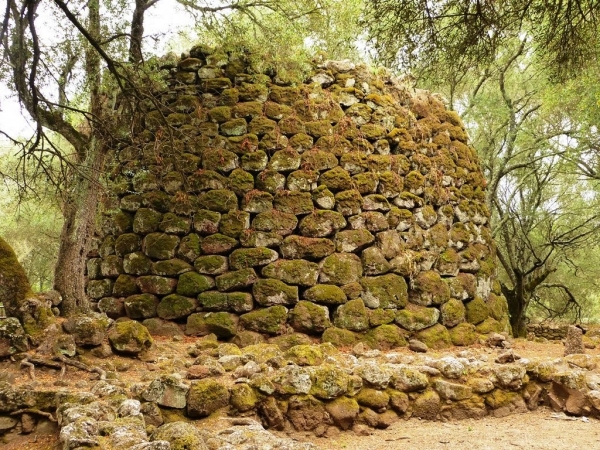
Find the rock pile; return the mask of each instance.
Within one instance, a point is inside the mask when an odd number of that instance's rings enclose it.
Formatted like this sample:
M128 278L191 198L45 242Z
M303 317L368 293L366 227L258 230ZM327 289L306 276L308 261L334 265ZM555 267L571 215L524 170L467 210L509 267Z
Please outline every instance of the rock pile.
M276 75L255 74L242 58L199 46L178 63L166 66L168 88L147 105L145 131L135 138L137 144L118 150L115 186L118 207L105 219L97 252L89 259L87 292L99 309L114 318L124 316L141 321L158 318L184 324L187 335L215 334L225 340L244 332L272 336L296 332L350 345L361 339L380 349L404 345L411 334L432 347L472 344L479 335L508 329L506 302L493 282L494 252L484 200L485 183L474 150L467 145L467 136L457 115L428 92L410 90L388 75L377 76L349 62L327 62L317 67L306 83L297 86L281 85Z

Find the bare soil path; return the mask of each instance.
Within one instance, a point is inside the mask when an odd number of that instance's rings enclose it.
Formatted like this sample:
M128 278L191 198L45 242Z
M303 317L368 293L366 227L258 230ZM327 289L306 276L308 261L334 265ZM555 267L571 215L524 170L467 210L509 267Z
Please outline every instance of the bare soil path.
M307 439L324 449L365 450L385 449L386 450L505 450L509 449L548 450L600 449L600 420L578 418L574 420L561 415L562 419L553 418L554 412L544 408L537 411L498 418L489 417L477 420L470 419L449 423L431 422L414 419L397 422L388 429L375 431L369 436L357 436L352 433L342 434L332 439L311 438Z

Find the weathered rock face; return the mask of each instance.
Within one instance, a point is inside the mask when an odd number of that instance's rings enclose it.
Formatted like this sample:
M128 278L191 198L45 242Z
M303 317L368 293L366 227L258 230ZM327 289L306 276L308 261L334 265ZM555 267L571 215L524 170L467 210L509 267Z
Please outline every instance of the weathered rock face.
M97 254L88 261L88 292L91 298L107 304L120 300L125 307L110 312L139 320L154 318L188 323L188 334L202 335L218 331L226 339L244 330L274 336L294 331L318 336L343 337L350 342L363 338L369 345L378 346L382 332L386 347L405 344L407 335L418 332L433 347L449 345L452 328L469 325L479 333L508 330L506 300L493 290L494 252L484 200L485 180L458 116L426 91L413 91L388 76L373 76L365 67L348 64L323 63L304 85L292 86L277 85L277 78L244 69L239 58L213 59L205 47L191 50L191 56L168 68L168 90L157 95L157 103L147 105L144 132L137 136L136 144L117 151L114 212L105 218Z
M0 300L4 305L9 316L20 316L19 309L22 305L26 297L32 296L30 285L25 272L10 245L0 237Z

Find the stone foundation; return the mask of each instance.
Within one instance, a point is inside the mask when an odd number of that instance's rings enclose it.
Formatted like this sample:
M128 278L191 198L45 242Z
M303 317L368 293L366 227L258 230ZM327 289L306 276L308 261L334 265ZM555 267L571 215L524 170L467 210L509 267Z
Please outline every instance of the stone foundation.
M184 370L160 373L143 381L99 380L89 392L71 392L60 388L39 390L29 386L18 387L5 382L0 382L0 423L8 425L4 432L26 426L26 421L58 420L63 448L75 448L83 442L110 448L117 445L116 440L128 439L131 446L150 441L170 440L174 436L166 432L174 428L184 428L202 443L213 437L227 440L226 436L186 425L182 421L199 420L218 415L247 418L235 423L250 426L248 432L264 427L289 431L308 431L320 436L343 430L361 432L361 428L385 428L401 418L417 417L427 420L450 420L490 416L500 417L545 406L572 415L597 417L600 413L600 374L598 370L599 357L580 354L550 360L546 357L498 364L494 354L465 350L457 354L417 355L406 353L384 353L357 346L352 354L337 351L331 344L293 346L284 351L276 345L260 344L240 348L236 345L219 343L213 336L199 340L189 348L190 359ZM164 449L156 443L143 449ZM497 361L515 359L498 356Z

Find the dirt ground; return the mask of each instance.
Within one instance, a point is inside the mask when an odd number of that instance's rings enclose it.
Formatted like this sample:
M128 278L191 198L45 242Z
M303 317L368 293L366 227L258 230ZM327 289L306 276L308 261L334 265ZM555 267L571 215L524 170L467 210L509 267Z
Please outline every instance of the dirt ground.
M398 450L418 449L437 450L504 450L508 449L551 450L600 449L600 421L593 419L581 419L571 420L561 414L560 419L552 417L557 414L548 409L544 408L537 411L498 418L489 417L477 420L471 419L449 423L431 422L414 419L399 421L386 430L377 430L370 436L357 436L353 434L342 434L336 439L309 439L323 449L370 450L375 449Z

